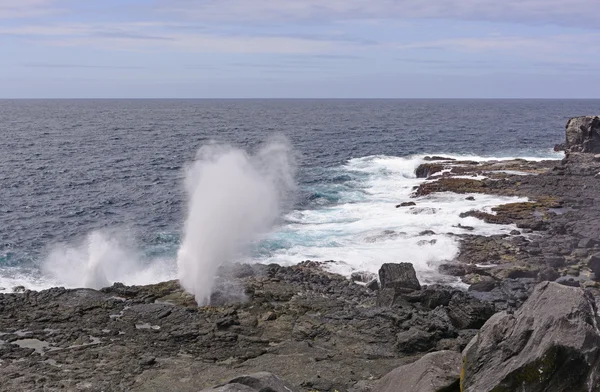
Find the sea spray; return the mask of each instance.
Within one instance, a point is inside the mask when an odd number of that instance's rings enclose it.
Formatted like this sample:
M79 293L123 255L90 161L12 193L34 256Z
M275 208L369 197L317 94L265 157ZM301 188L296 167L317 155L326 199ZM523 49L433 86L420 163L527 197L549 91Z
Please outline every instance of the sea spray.
M71 288L89 288L98 289L109 286L116 282L123 282L129 284L147 284L171 279L175 277L170 272L173 263L165 259L146 260L135 252L136 247L127 238L127 233L112 231L95 231L87 235L78 245L60 244L54 245L41 266L42 273L53 281L54 285L59 285Z
M177 257L178 273L181 284L185 289L194 295L199 305L208 304L219 268L224 265L234 261L241 251L251 242L270 229L276 221L292 190L295 186L293 177L294 167L291 151L287 141L279 139L267 143L253 155L231 146L212 144L202 147L198 152L196 161L187 168L185 185L188 196L188 216L185 223L183 240Z

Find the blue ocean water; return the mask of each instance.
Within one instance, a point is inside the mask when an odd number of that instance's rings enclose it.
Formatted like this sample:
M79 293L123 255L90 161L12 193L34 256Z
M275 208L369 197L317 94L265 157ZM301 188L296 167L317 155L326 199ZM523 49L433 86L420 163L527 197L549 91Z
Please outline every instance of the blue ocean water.
M419 207L429 209L398 213L391 206L406 199L417 181L411 172L425 154L445 154L478 157L558 157L551 148L564 139L564 126L569 117L597 113L600 109L599 100L0 100L0 217L0 286L7 290L17 283L36 289L56 284L73 285L44 272L43 265L50 259L68 269L81 258L110 257L118 261L133 257L137 263L151 262L153 269L124 271L123 279L138 283L175 276L174 263L186 214L186 199L183 184L186 164L194 160L198 148L214 140L252 152L273 135L284 134L290 141L298 163L297 177L298 187L292 208L284 213L278 225L254 244L243 257L252 261L292 263L308 258L339 260L337 270L345 274L358 269L375 271L382 261L423 260L423 270L431 261L451 257L456 250L452 237L440 235L430 247L417 235L426 227L437 227L442 234L454 225L454 217L461 209L474 207L445 194L419 202ZM503 201L491 198L479 198L477 208L485 209ZM484 233L500 229L483 226L477 228Z

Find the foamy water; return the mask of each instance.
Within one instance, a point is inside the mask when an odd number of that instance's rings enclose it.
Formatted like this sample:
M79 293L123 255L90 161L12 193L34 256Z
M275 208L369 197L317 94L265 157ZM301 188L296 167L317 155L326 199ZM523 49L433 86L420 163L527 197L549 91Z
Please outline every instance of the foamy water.
M345 180L319 185L321 193L334 192L337 199L335 203L315 203L311 209L298 209L283 214L281 223L231 261L292 265L308 259L322 261L335 260L327 266L331 271L347 276L356 271L376 272L384 262L412 262L422 283L431 283L443 278L436 273L438 265L457 256L459 241L453 234L469 234L490 235L508 233L516 227L509 225L492 225L472 217L460 218L459 214L473 209L490 212L494 206L527 200L522 198L475 194L440 193L411 199L414 188L425 180L416 178L414 172L425 155L407 157L373 156L351 159L344 165L331 169L331 176ZM122 241L118 232L92 232L77 244L53 244L40 269L4 268L0 280L0 292L10 292L14 286L24 286L29 289L38 290L55 286L100 288L118 281L127 284L148 284L173 279L178 275L176 257L148 257L130 241ZM456 159L481 161L514 158L510 157L448 156ZM529 160L560 159L560 154L545 153L538 156L524 157ZM413 200L417 206L396 208L396 204ZM473 232L462 229L459 225L474 227ZM421 235L424 230L434 231L434 235ZM474 201L465 200L469 196L474 196Z

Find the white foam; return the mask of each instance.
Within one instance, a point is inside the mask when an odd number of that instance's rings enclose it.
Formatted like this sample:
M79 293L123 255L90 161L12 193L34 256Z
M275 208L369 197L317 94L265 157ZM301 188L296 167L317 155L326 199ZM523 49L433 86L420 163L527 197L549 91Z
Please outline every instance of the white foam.
M383 263L394 262L412 262L420 279L426 282L433 282L440 278L436 272L440 263L453 259L458 253L458 240L450 233L459 234L470 233L484 235L508 233L516 227L509 225L488 224L474 217L460 218L460 213L472 210L481 210L490 212L493 207L504 203L528 201L523 198L476 194L461 195L447 192L434 194L418 198L411 198L414 188L425 180L415 178L414 170L422 161L423 155L403 158L384 156L367 157L350 160L342 169L348 174L366 174L360 197L352 197L352 191L342 204L313 210L294 211L286 216L289 223L270 235L271 241L282 241L290 245L259 261L266 263L276 263L292 265L308 259L317 260L335 260L336 263L328 264L329 270L348 276L355 271L377 272ZM417 206L395 208L397 203L414 200ZM418 234L426 230L433 230L436 234L432 236L422 236ZM483 160L480 157L469 157L463 156L459 159ZM473 232L457 226L460 225L474 227ZM469 196L474 196L474 201L465 200ZM484 158L490 160L510 158Z

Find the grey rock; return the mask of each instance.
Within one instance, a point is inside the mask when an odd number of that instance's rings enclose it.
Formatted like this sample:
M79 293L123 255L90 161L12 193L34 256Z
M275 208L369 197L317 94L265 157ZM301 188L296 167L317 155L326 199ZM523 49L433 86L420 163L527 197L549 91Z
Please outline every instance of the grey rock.
M541 281L554 281L560 277L560 274L553 268L548 267L541 270L538 274L538 280Z
M460 329L476 329L481 327L495 312L495 310L491 304L483 302L476 298L472 297L465 293L461 292L457 292L453 297L448 306L448 314L454 326Z
M600 374L597 370L600 365L600 332L597 327L599 321L596 307L593 297L581 289L569 287L550 282L544 282L537 285L530 297L516 313L499 312L489 319L476 336L463 351L463 364L461 386L463 392L516 391L540 392L545 391L596 391L599 387Z
M600 153L600 117L596 116L583 116L571 118L566 125L566 150L573 152L595 153Z
M401 203L397 205L396 204L396 208L412 206L416 206L416 203L414 202L404 202L402 203Z
M597 245L598 245L598 241L590 238L584 238L579 241L578 246L580 248L592 248Z
M589 268L593 271L596 277L596 279L600 279L600 253L596 253L591 255L588 263Z
M386 289L391 288L399 292L409 292L422 289L416 275L413 265L410 263L387 263L382 265L379 271L379 276L382 289Z
M565 265L565 257L559 256L548 256L546 257L545 258L545 263L550 267L555 268L559 268Z
M459 386L460 372L462 360L460 353L455 351L440 351L427 354L417 361L413 363L397 368L382 378L375 386L372 391L375 392L459 392Z

